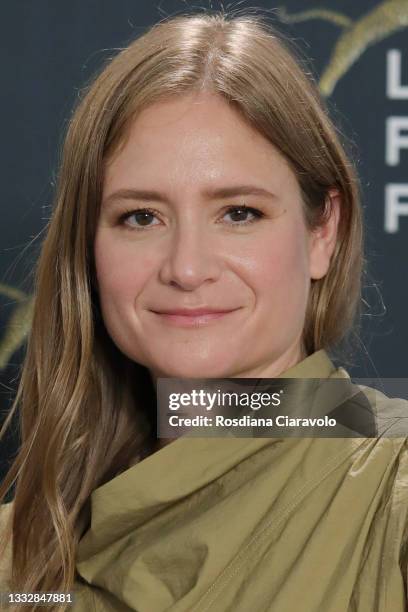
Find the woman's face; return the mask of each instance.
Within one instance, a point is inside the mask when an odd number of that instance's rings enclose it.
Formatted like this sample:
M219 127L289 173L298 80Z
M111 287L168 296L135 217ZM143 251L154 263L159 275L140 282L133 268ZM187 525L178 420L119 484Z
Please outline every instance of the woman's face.
M334 241L334 227L310 233L305 226L300 190L296 178L283 157L265 138L248 125L221 97L206 93L179 97L152 105L138 116L131 127L124 145L109 162L106 169L101 210L95 241L95 258L101 308L106 327L113 341L125 355L148 368L153 376L194 378L219 377L274 377L303 358L301 338L311 278L319 278L326 273ZM211 316L175 315L178 309L215 311Z

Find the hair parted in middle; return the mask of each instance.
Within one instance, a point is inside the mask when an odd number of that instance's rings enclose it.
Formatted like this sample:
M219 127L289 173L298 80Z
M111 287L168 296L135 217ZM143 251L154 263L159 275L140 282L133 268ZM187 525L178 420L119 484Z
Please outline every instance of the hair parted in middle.
M357 180L312 78L302 68L275 29L260 16L199 13L168 18L153 26L110 61L84 93L70 122L64 146L54 209L48 226L36 272L34 316L17 397L5 428L19 407L21 414L21 448L0 490L1 500L16 481L13 526L13 581L18 591L70 591L74 580L76 547L89 519L89 500L93 489L127 467L129 459L145 441L148 433L144 420L149 394L144 369L121 354L108 336L100 314L93 250L106 164L125 141L131 123L141 110L156 102L185 94L210 92L220 96L283 155L296 176L301 190L307 226L312 229L323 223L330 210L330 189L337 189L341 196L340 222L336 246L327 275L312 282L304 332L306 353L333 346L343 338L353 322L359 302L362 264L362 219Z

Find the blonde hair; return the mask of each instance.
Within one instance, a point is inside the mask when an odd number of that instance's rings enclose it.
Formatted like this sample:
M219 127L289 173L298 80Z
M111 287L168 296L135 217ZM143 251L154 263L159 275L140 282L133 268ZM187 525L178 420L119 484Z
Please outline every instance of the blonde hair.
M21 448L0 490L1 500L15 483L13 530L13 587L20 591L70 591L74 582L76 546L89 522L89 500L93 489L127 467L130 457L138 452L150 435L147 404L153 393L144 368L125 357L114 345L104 327L99 308L93 257L94 233L98 217L105 161L122 143L130 122L141 109L157 101L192 91L212 91L230 102L245 120L265 136L287 160L297 177L303 197L306 224L312 229L324 221L328 213L327 198L330 188L338 188L342 199L337 243L328 273L323 279L312 281L303 340L308 353L333 346L343 338L353 322L359 300L362 263L362 225L357 180L311 78L300 66L275 30L259 16L226 16L222 14L181 15L158 23L109 62L82 98L70 123L63 151L55 205L36 271L34 316L17 396L3 430L3 434L18 406L21 411Z

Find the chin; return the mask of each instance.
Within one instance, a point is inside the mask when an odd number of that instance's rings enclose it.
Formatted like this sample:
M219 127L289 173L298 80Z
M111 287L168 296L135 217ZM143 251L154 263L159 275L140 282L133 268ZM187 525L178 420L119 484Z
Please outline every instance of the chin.
M189 362L184 364L180 363L164 364L157 365L153 368L157 373L157 377L180 378L224 378L233 376L232 369L228 367L225 363L221 364L216 364L213 362L207 362L203 363L198 360L196 363L191 360Z

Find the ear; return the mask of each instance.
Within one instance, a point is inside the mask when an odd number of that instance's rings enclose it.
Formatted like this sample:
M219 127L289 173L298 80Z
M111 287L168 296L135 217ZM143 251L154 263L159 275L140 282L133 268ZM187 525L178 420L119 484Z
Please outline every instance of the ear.
M309 253L310 269L310 277L315 280L323 278L326 274L329 268L331 258L335 248L340 217L341 201L341 195L338 189L329 189L326 199L326 212L324 222L313 230L310 235L310 249Z

